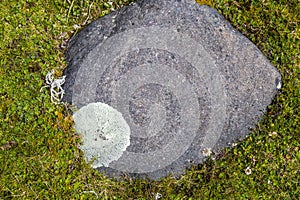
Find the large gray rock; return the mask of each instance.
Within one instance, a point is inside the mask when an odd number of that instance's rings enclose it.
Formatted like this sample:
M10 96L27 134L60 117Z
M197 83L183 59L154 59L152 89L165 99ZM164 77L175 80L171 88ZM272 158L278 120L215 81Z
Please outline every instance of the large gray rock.
M277 86L280 82L280 75L254 44L231 26L216 10L206 6L201 6L192 1L168 0L141 0L97 20L87 26L74 37L70 41L67 53L68 66L65 71L66 78L65 89L65 101L72 103L80 108L94 102L103 102L115 108L121 113L131 129L130 144L119 159L110 163L107 167L97 168L112 177L118 177L124 173L134 178L143 178L158 179L169 174L180 175L189 167L203 162L205 158L204 151L210 149L215 152L235 142L243 139L255 125L271 102L277 90Z

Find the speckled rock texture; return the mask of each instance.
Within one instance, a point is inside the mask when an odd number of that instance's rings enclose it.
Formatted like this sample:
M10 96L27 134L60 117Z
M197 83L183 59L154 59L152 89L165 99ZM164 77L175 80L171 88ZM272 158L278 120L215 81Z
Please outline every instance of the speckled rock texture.
M111 177L120 177L125 174L133 178L147 178L156 180L171 174L177 177L185 172L187 168L204 162L205 158L204 151L210 149L216 153L235 142L242 140L255 125L266 110L277 91L277 85L282 82L280 75L255 45L235 29L214 9L207 6L201 6L192 1L168 0L141 0L99 19L88 25L70 40L66 56L69 65L63 73L67 76L64 88L66 93L64 100L80 108L94 102L103 102L120 111L131 129L130 144L119 159L110 163L108 167L96 168Z

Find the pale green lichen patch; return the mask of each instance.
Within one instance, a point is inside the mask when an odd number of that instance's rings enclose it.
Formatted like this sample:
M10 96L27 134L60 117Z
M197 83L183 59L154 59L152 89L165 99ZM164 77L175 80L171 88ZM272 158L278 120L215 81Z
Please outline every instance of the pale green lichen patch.
M130 128L129 126L123 117L122 114L112 107L106 104L98 102L99 103L91 103L83 107L76 112L73 116L74 119L76 132L82 136L83 143L80 148L84 153L86 161L93 161L92 166L95 168L104 166L108 167L111 162L119 159L130 143Z

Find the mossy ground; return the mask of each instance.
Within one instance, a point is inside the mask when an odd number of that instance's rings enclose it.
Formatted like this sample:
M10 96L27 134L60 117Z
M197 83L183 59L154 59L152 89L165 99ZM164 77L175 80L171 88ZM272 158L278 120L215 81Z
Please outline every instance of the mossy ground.
M1 0L0 5L0 123L0 199L94 199L98 195L100 199L155 199L155 194L160 193L164 199L299 199L300 189L300 149L299 106L300 90L299 83L300 61L300 5L298 0L249 0L239 1L225 0L197 1L215 7L240 31L256 44L267 57L282 74L283 86L280 92L275 98L264 118L248 138L233 148L225 150L219 160L209 160L204 164L189 170L179 180L169 177L157 182L127 179L119 182L109 179L90 168L83 160L83 156L77 147L80 142L79 138L74 134L72 118L64 106L51 103L48 91L39 92L44 83L44 78L47 72L54 68L58 77L66 66L64 55L65 42L81 27L99 17L130 2L126 0L120 1L115 0L111 6L108 1L92 0ZM246 175L245 170L249 166L253 173Z

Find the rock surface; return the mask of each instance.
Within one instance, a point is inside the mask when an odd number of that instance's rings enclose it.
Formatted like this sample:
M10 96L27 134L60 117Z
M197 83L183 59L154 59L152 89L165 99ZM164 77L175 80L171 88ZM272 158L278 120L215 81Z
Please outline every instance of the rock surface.
M270 103L277 91L276 85L281 81L280 75L254 44L231 26L216 10L206 6L201 6L192 1L168 0L141 0L99 19L88 25L71 40L66 54L68 65L65 71L66 81L64 88L66 93L64 100L80 108L94 102L103 102L120 111L131 129L130 144L118 160L97 169L112 177L117 177L126 174L134 178L143 178L158 179L171 174L178 176L191 166L201 163L205 160L205 151L210 150L217 152L235 142L243 139L255 125Z

